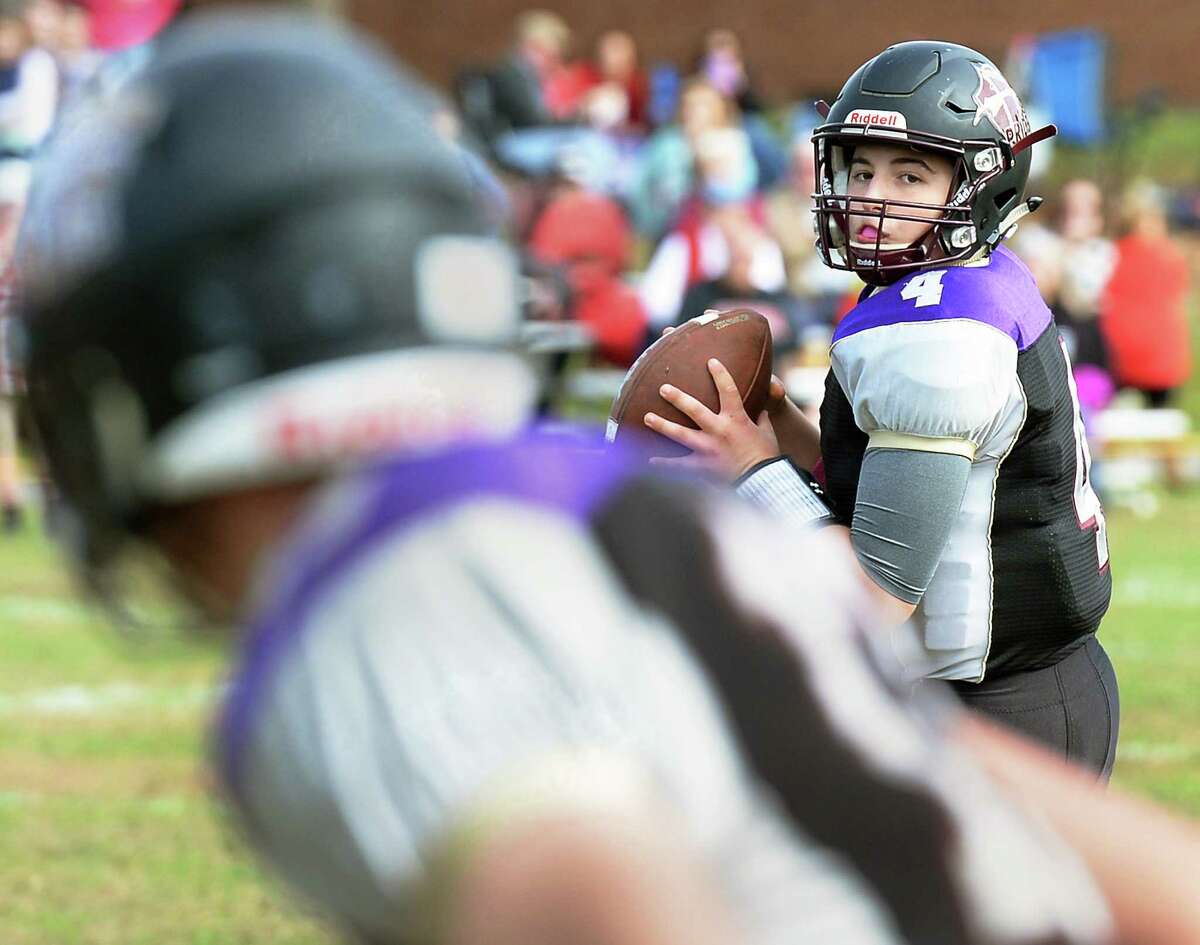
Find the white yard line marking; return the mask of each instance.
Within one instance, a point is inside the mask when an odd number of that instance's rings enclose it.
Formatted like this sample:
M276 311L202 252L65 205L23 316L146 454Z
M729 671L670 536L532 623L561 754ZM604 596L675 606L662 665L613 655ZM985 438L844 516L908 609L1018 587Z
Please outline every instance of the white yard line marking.
M0 596L0 621L17 622L49 623L53 622L75 624L100 621L102 618L98 611L82 603L76 602L68 597L7 594Z
M49 717L74 716L91 716L151 708L166 709L203 707L212 703L219 695L221 689L210 685L190 684L177 687L149 686L132 683L116 683L100 686L70 685L16 694L0 694L0 716L27 715Z
M1154 574L1135 573L1117 580L1114 587L1114 602L1121 604L1146 604L1184 608L1200 608L1200 585L1180 573L1162 572Z
M1118 769L1122 761L1139 762L1152 764L1189 762L1200 758L1200 746L1182 744L1140 741L1118 742Z

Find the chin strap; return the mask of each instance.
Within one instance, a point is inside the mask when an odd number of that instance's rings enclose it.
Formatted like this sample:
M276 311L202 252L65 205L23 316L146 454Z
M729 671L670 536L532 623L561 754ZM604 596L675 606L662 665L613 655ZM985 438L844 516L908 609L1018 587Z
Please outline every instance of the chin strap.
M1039 208L1045 200L1039 196L1033 196L1017 205L1004 219L998 228L1000 236L997 243L1012 236L1016 229L1019 222Z

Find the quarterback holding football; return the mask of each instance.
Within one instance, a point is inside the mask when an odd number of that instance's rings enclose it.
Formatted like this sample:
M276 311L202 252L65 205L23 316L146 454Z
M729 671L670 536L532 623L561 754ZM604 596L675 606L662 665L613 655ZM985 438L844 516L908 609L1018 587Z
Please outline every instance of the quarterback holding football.
M646 425L712 456L737 455L738 490L771 509L820 520L825 514L812 502L811 470L821 461L830 515L844 531L880 605L896 626L894 649L912 678L946 679L964 701L1108 777L1115 757L1119 710L1115 674L1095 634L1110 600L1111 582L1104 513L1090 481L1090 460L1069 360L1053 319L1029 271L1002 243L1041 200L1025 195L1033 145L1054 133L1054 127L1033 129L1015 92L994 65L975 50L949 43L918 41L894 45L855 70L813 134L816 162L815 222L819 252L828 266L854 271L866 284L858 304L836 327L818 434L789 403L773 410L767 421L751 422L734 398L719 415L673 387L663 395L704 431L698 434L651 414ZM714 366L718 386L729 374Z
M308 18L250 10L192 14L164 39L150 64L72 121L45 153L24 229L21 314L32 412L45 462L62 496L61 530L80 574L100 596L117 597L126 563L155 555L186 600L238 639L211 746L225 797L253 848L353 942L470 945L827 945L1109 945L1116 940L1168 945L1200 939L1200 833L1131 801L965 712L933 686L915 692L890 673L848 550L838 532L779 530L718 489L653 475L621 445L602 457L533 428L540 381L519 350L519 270L475 165L439 132L429 90L360 38Z

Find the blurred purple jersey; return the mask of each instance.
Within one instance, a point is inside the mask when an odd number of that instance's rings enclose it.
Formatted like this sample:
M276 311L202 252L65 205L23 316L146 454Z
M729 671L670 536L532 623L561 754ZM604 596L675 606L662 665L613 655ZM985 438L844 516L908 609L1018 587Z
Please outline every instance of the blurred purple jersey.
M719 884L749 943L1086 942L1103 940L1109 919L1090 880L1052 837L1024 820L937 733L951 703L912 703L873 652L853 571L826 534L797 541L728 496L686 482L650 479L640 462L617 453L584 453L534 437L505 446L471 448L425 460L388 462L331 487L263 576L259 601L214 744L230 798L258 850L350 931L374 943L418 939L432 924L429 864L455 832L505 811L526 816L636 809L677 827ZM776 724L749 726L764 707ZM789 758L795 778L771 762Z

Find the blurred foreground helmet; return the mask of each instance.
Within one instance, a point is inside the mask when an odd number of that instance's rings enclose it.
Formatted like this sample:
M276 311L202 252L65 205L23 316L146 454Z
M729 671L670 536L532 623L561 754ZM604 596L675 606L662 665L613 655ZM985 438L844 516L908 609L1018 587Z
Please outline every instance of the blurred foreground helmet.
M38 170L19 251L31 410L53 478L79 523L83 557L92 572L103 568L151 509L249 486L305 479L379 450L431 450L463 438L506 436L525 423L537 397L532 374L513 350L519 321L517 269L511 252L492 232L495 213L463 153L436 133L431 94L369 45L323 22L288 13L197 14L167 35L155 61L114 95L76 116L60 134Z
M854 271L867 282L882 285L934 262L968 259L992 250L1039 201L1025 202L1024 191L1029 176L1031 144L1055 134L1053 125L1034 131L1014 90L988 58L969 48L944 42L914 41L892 46L860 67L850 78L826 115L826 123L813 130L817 177L816 212L817 244L827 266ZM849 168L855 146L865 141L911 147L947 156L955 167L954 182L943 204L921 204L861 197L854 198L856 215L876 215L881 236L887 219L928 221L929 209L942 211L929 233L911 246L855 245L848 240Z

